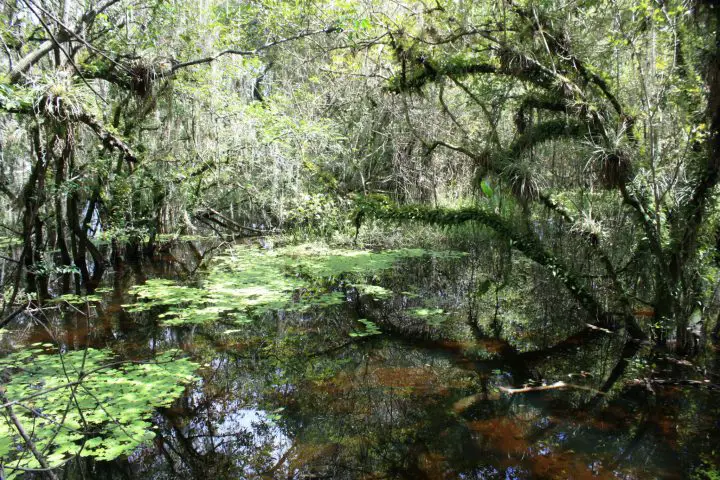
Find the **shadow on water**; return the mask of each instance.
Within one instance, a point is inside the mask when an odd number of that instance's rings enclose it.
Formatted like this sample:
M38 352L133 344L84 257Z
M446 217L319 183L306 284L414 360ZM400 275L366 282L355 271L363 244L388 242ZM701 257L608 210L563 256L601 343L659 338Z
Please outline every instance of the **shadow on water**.
M500 308L497 295L478 295L472 309L469 301L477 287L467 259L423 259L403 262L373 280L397 293L390 298L376 299L349 289L346 303L302 313L269 312L259 321L231 330L220 324L161 327L157 310L131 314L121 306L135 301L127 289L150 278L168 278L194 284L202 277L205 245L174 244L152 262L120 265L107 281L101 302L47 310L43 328L27 318L1 340L4 347L55 340L66 350L109 347L124 358L139 359L169 348L181 348L202 365L198 380L171 407L159 409L152 420L156 439L128 456L107 463L84 458L67 464L66 478L271 478L296 479L343 478L470 479L554 478L710 478L708 473L718 462L720 433L720 391L690 382L702 378L717 378L717 352L708 353L708 366L679 362L639 344L627 344L618 333L586 329L573 307L544 298L536 286L522 284L506 293ZM382 335L349 336L359 318L373 319ZM407 312L429 306L442 308L444 317L420 318ZM665 378L683 379L688 383L662 384L651 380Z

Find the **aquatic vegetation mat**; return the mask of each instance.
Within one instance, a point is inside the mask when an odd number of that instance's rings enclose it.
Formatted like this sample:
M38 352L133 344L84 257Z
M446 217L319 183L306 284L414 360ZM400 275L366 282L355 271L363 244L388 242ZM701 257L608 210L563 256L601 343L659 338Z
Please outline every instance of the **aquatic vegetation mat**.
M130 291L141 301L124 306L130 312L148 311L154 307L167 307L167 311L159 315L165 325L204 324L222 319L235 324L247 323L265 313L278 310L295 311L306 311L314 307L327 307L344 303L346 299L346 287L357 289L359 293L381 299L390 297L393 292L381 286L370 283L372 277L403 260L431 256L462 256L462 252L437 252L420 249L401 249L376 252L365 250L340 249L314 244L304 244L267 250L246 246L233 247L214 260L207 277L200 287L192 287L161 279L152 279Z
M177 352L169 351L159 355L149 363L119 362L109 350L88 349L61 354L44 352L51 344L33 346L12 354L0 360L0 373L4 376L0 399L3 404L0 416L0 458L4 478L11 479L29 469L42 468L37 457L33 454L19 432L18 425L25 431L37 451L50 467L57 468L76 455L108 460L131 453L135 448L155 438L149 418L157 407L167 406L183 394L186 385L195 379L194 373L198 365L185 358L177 358Z

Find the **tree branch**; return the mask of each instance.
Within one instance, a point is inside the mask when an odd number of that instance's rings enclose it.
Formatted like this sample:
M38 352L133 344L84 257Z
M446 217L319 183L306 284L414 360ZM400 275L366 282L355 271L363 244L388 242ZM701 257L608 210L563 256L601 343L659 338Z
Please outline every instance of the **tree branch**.
M572 297L591 315L595 317L605 324L611 321L612 315L603 308L600 303L569 268L544 248L535 234L529 230L521 232L498 214L476 207L470 207L459 209L430 209L418 206L395 207L367 204L360 209L365 214L376 218L399 221L417 221L446 226L459 225L466 222L477 222L490 228L499 234L513 241L513 246L527 257L547 269L566 286ZM624 315L623 320L628 333L635 338L644 338L644 334L631 315Z
M173 64L169 71L164 72L159 75L164 76L172 76L179 70L189 67L202 64L210 63L223 56L229 55L250 56L256 55L263 51L288 42L320 34L329 34L341 31L338 27L331 26L321 30L307 31L292 36L269 42L253 50L227 49L210 56Z
M98 15L121 0L109 0L96 8L88 10L82 17L78 25L71 34L69 30L63 30L56 35L54 41L46 41L34 50L18 61L8 75L10 83L18 83L25 73L55 48L57 41L57 45L67 42L75 36L79 36L80 32L85 28L90 26Z

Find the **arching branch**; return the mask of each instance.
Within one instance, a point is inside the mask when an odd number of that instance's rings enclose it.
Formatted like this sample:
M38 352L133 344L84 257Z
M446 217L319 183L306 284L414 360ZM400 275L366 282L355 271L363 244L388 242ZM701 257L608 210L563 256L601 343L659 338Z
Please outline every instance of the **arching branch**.
M318 30L304 31L292 36L276 40L271 41L253 50L227 49L210 56L173 64L168 71L161 72L160 76L171 76L181 69L197 65L211 63L219 58L229 55L246 56L253 56L258 54L273 47L289 42L320 34L329 34L341 31L341 29L335 26L331 26L324 29Z
M513 241L513 246L527 257L552 272L565 286L573 298L592 316L607 324L611 321L612 315L603 308L601 304L572 271L559 259L546 250L533 232L520 230L498 214L479 207L470 207L459 209L431 209L419 206L394 207L386 206L375 207L368 204L363 207L363 211L367 216L395 221L412 221L447 226L454 226L469 222L476 222L490 228L500 235ZM644 334L632 315L622 315L628 333L635 338L644 338Z

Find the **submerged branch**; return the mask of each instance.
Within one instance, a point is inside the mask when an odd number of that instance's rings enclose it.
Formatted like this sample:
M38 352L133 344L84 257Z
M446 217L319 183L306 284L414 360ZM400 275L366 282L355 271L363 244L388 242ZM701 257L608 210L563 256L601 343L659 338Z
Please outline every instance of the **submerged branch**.
M532 386L527 386L520 388L512 388L500 386L499 389L503 392L512 395L517 394L546 391L551 390L562 390L570 388L573 389L584 390L603 395L604 393L590 387L567 383L562 381L558 381L550 385Z

